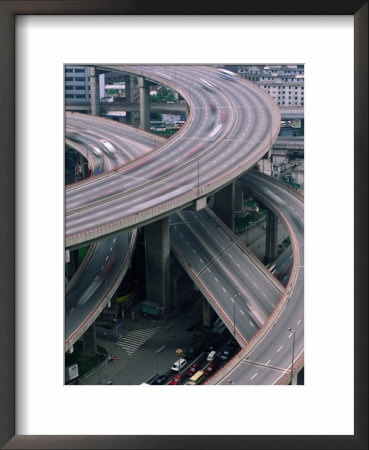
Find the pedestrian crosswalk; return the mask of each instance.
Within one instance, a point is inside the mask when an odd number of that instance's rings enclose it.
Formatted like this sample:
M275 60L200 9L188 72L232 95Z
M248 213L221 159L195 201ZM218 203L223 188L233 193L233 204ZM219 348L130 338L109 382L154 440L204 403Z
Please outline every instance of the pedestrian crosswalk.
M146 329L139 329L130 331L124 336L119 336L118 342L116 344L123 348L127 353L130 356L150 338L161 328L160 326L152 328Z

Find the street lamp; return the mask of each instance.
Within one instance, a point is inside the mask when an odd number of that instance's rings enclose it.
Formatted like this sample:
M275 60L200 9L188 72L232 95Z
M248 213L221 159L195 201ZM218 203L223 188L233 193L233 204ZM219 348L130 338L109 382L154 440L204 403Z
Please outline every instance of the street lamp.
M291 331L293 334L292 354L291 374L291 387L293 384L293 372L294 356L295 338L295 330L291 328L288 328L288 331Z
M235 299L237 296L241 296L240 295L239 291L238 293L236 293L232 299L233 299L234 307L234 316L233 331L235 338L236 336L235 320Z

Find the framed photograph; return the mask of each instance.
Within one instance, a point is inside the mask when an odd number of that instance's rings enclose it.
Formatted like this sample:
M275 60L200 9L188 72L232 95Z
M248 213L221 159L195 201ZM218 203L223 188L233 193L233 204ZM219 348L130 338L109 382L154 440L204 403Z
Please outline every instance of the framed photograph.
M1 99L1 188L2 203L1 235L0 366L0 443L3 448L293 448L368 448L367 294L368 116L368 3L363 0L334 2L284 1L232 2L226 5L210 2L175 4L160 0L154 4L128 4L124 1L0 1ZM236 385L168 388L133 385L66 385L64 378L64 279L64 209L64 154L66 68L83 67L93 64L107 66L116 64L209 65L240 66L270 64L299 64L305 70L305 240L304 244L305 300L305 378L303 386ZM214 81L202 80L201 93L211 92ZM70 175L75 182L82 173L76 171ZM234 76L221 68L223 77ZM217 107L210 103L209 114Z

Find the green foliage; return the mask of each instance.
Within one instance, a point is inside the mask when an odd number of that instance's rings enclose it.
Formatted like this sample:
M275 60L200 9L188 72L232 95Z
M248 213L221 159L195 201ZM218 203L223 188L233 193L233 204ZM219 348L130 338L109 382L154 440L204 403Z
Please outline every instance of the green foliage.
M165 87L162 87L158 90L157 95L151 95L150 97L150 101L156 103L160 103L173 102L175 101L175 97L173 91L170 90Z

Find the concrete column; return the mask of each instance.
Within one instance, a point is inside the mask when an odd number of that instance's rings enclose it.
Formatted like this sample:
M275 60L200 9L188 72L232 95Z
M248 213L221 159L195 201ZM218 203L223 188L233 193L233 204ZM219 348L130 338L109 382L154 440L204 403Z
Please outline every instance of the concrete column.
M203 325L207 327L211 327L213 324L215 316L215 313L209 302L204 298L203 299L202 307L203 315Z
M125 101L128 103L133 103L134 87L134 77L129 75L125 75L127 76L124 76L125 88ZM126 124L132 125L132 112L126 111Z
M171 309L170 286L170 250L169 227L169 217L151 223L145 227L145 248L146 270L146 296L147 300L160 303L165 313Z
M227 186L219 191L214 195L214 211L223 222L234 232L234 215L235 193L235 186L233 182Z
M93 323L84 334L83 336L83 340L84 352L90 354L96 354L97 352L96 334L95 323Z
M139 128L146 131L150 131L150 99L149 84L144 77L138 77L139 84L140 100L140 126Z
M278 218L272 211L268 210L267 222L266 233L266 243L265 260L267 263L272 261L276 259L277 255L277 240L278 222Z
M100 104L99 87L99 83L98 74L96 68L97 67L90 67L88 68L88 72L90 79L90 85L91 107L91 114L94 115L99 116L100 114Z

